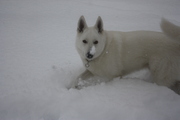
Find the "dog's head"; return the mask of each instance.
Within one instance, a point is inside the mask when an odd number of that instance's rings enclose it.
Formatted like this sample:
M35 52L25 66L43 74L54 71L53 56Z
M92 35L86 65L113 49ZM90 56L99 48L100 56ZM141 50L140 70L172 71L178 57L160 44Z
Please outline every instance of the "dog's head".
M81 16L78 22L77 30L76 47L81 57L82 58L87 60L90 61L98 57L103 51L106 43L106 39L103 28L103 22L101 18L102 17L98 17L98 18L95 25L92 27L88 27L85 20L84 16Z

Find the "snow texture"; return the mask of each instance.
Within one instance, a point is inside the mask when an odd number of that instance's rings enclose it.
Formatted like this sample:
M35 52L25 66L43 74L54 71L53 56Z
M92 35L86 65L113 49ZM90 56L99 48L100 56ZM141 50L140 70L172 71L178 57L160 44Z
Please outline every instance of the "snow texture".
M174 0L99 0L13 0L0 0L0 120L180 120L180 96L176 94L168 88L149 82L151 76L148 70L143 70L124 77L120 79L116 78L110 82L97 79L97 83L93 78L89 80L88 86L80 90L74 89L68 89L75 81L78 75L82 73L85 69L75 49L75 40L77 23L80 16L84 15L89 26L94 25L98 16L102 17L104 24L104 29L109 30L127 31L140 30L145 30L160 31L159 23L163 16L175 24L180 25L180 0Z
M93 55L96 53L96 49L94 45L93 45L91 49L90 50L90 54Z

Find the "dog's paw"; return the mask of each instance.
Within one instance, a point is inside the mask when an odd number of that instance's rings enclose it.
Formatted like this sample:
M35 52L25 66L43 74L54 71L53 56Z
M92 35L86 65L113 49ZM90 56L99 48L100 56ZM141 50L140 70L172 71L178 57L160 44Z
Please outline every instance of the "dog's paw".
M89 82L85 80L82 80L80 77L79 79L76 86L74 87L77 89L81 89L85 87L89 86Z
M82 89L83 87L84 86L76 85L74 88L78 90Z
M89 78L84 80L84 79L79 78L77 79L75 84L74 84L72 88L80 90L81 89L85 88L89 86L94 86L105 82L109 81L109 79L97 77L98 76L96 76Z
M80 78L78 78L72 82L70 87L67 89L72 89L70 88L74 89L78 89L78 90L83 88L84 86L85 88L85 81Z

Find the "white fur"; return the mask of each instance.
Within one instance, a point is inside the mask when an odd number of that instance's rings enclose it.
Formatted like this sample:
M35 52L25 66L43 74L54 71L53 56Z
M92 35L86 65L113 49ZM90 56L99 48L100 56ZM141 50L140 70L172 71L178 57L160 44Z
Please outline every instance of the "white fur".
M174 29L175 26L179 31L180 28L167 21L163 19L161 23L161 26L165 34L160 32L146 31L118 32L120 31L107 31L103 30L103 24L101 18L99 17L94 27L88 27L85 20L83 16L79 19L76 41L76 47L79 54L82 60L84 65L88 65L85 72L79 76L84 80L93 75L104 77L111 79L115 77L120 77L122 76L143 68L149 68L152 74L154 82L155 82L159 85L163 85L169 87L171 87L175 82L180 80L180 73L179 75L180 67L180 46L179 37L180 33L173 34L169 34L170 29ZM92 59L87 58L86 55L94 45L96 50ZM93 44L94 40L98 40L98 44L96 45ZM83 44L82 40L87 40L88 42L87 44ZM179 40L172 40L172 38L175 39L177 38ZM84 27L79 23L84 24ZM83 31L79 31L80 28Z

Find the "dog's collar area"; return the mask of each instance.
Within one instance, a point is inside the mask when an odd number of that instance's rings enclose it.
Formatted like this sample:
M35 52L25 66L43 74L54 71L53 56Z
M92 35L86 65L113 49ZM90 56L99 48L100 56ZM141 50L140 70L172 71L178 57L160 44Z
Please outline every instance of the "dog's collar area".
M86 59L87 63L85 63L85 67L88 68L89 67L89 63L90 61Z
M85 65L86 69L87 68L89 67L89 63L88 61Z

